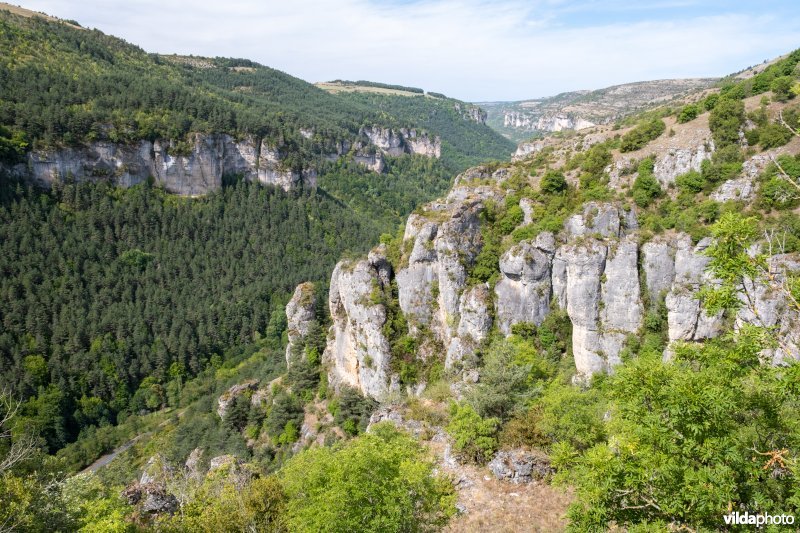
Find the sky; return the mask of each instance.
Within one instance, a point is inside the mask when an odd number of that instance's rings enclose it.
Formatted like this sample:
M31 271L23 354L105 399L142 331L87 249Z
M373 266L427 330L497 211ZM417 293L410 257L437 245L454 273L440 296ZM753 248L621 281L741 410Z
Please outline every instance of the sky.
M151 52L248 58L311 82L339 79L376 81L419 87L468 101L522 100L582 89L597 89L621 83L668 78L723 76L800 47L800 13L794 0L708 0L524 0L191 0L9 0L15 3L118 36Z

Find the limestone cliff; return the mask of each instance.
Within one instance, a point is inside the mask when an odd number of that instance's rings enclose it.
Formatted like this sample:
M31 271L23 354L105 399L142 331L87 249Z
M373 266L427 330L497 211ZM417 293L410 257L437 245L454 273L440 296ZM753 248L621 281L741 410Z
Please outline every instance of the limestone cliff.
M709 314L702 308L697 292L702 285L715 283L706 270L709 260L704 251L712 242L707 238L694 245L688 234L668 233L648 238L640 232L635 210L613 202L587 202L580 211L567 219L559 233L545 232L507 247L497 263L498 276L493 284L470 282L470 272L484 245L480 217L489 202L503 201L511 173L502 168L492 172L480 167L460 175L448 196L409 216L403 237L402 254L396 273L388 263L383 247L374 251L367 260L341 262L331 278L330 310L334 321L326 351L331 383L346 383L377 399L397 388L399 377L392 371L390 342L383 327L387 319L386 307L375 295L394 281L397 287L397 302L408 324L408 333L425 345L439 346L439 350L420 350L419 358L438 357L450 372L464 372L476 363L473 356L494 329L507 336L515 323L541 324L550 313L559 308L572 324L572 347L577 375L585 378L597 372L609 372L619 364L627 341L643 333L646 313L665 309L669 342L700 341L718 336L723 330L723 316ZM737 324L756 323L775 328L781 342L780 348L766 355L775 360L799 356L798 343L790 331L798 325L797 313L789 310L778 294L759 289L753 306L744 306L734 318ZM775 257L776 267L800 268L796 259ZM531 222L530 199L522 198L520 208L528 207L525 223Z
M64 180L88 181L108 180L117 186L130 187L152 178L155 184L163 187L169 192L184 196L203 195L221 188L224 176L238 176L249 181L278 186L286 190L298 187L316 187L317 175L314 161L309 161L303 169L293 168L284 163L283 147L271 145L262 139L250 136L238 140L226 134L206 134L196 133L191 136L188 146L167 140L141 141L131 144L114 143L106 141L30 151L25 162L16 166L10 171L46 188ZM381 173L385 166L383 155L417 154L438 159L441 155L441 139L420 130L403 128L397 129L366 127L361 130L362 140L336 142L329 147L330 153L317 154L320 160L334 161L345 156L351 156L355 162L375 172ZM313 133L304 129L303 137Z
M56 182L71 178L79 181L109 179L116 185L126 187L138 184L152 176L155 183L176 194L187 196L203 195L221 187L223 176L239 175L248 180L279 186L286 189L302 184L312 187L316 185L316 171L310 168L297 171L283 166L280 149L250 136L239 141L226 134L197 134L192 136L189 151L168 140L143 141L130 145L107 142L96 142L77 147L64 147L30 152L26 164L18 166L15 170L32 178L37 184L48 187Z

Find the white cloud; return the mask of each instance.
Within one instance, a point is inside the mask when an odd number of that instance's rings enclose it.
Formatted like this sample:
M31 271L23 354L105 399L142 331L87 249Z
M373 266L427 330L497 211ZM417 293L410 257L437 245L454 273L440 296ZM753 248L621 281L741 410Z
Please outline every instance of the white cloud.
M24 7L44 11L124 38L150 51L246 57L310 81L334 79L365 79L418 86L468 100L502 100L526 98L581 88L598 88L613 84L656 78L722 75L798 47L798 18L728 14L693 18L677 21L646 20L640 12L638 22L589 24L571 28L560 15L587 8L597 10L597 2L577 4L554 0L523 1L441 0L381 3L367 0L217 1L176 2L172 0L116 1L85 0L79 3L62 0L30 0ZM653 4L653 8L693 4L680 0ZM609 6L609 13L619 9L619 3Z

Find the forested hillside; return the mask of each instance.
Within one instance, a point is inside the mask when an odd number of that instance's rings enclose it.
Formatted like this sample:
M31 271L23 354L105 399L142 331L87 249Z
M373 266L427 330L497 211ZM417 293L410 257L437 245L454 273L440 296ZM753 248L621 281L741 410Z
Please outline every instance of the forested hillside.
M445 192L454 173L479 160L507 157L513 147L486 127L464 119L453 111L434 121L438 105L431 99L413 99L415 113L383 108L377 102L332 95L301 80L247 60L155 55L101 32L38 17L26 17L0 10L0 159L7 165L24 162L29 151L103 141L124 145L139 140L171 139L176 154L189 149L189 135L199 132L257 136L280 147L283 166L319 168L320 189L288 192L257 187L228 176L229 187L193 202L176 199L146 184L127 191L99 184L67 182L49 192L29 188L24 182L2 175L3 260L0 366L2 384L27 403L25 410L52 452L75 439L83 427L116 422L117 415L164 404L143 405L139 385L145 377L163 384L171 368L189 377L198 374L215 354L248 343L265 331L276 309L282 309L295 285L308 280L324 284L335 261L345 252L362 252L384 232L391 232L414 207ZM356 139L362 126L423 128L446 139L443 159L406 155L387 158L384 173L370 171L348 159L331 162L324 157L338 141ZM471 133L475 142L458 144Z
M746 79L727 77L714 87L616 122L522 144L513 161L499 161L514 147L484 124L486 113L474 106L417 88L363 81L329 83L331 93L248 60L155 55L76 23L6 14L0 7L0 389L0 531L477 531L558 530L701 531L721 529L726 513L800 514L800 193L800 51L793 51ZM205 194L174 194L154 176L114 186L127 170L79 164L82 176L62 172L43 189L29 170L59 151L79 160L90 143L104 153L125 147L154 152L157 141L173 153L162 163L187 166L202 137L209 152L231 144L255 152L268 143L279 166L314 170L314 184L301 180L284 188L256 182L252 174L227 173Z

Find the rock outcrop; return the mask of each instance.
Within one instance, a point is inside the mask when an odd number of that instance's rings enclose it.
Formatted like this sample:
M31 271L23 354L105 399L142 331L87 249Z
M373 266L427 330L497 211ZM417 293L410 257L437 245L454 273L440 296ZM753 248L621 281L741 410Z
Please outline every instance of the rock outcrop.
M311 168L298 171L283 166L280 149L251 136L238 141L226 134L197 134L192 135L189 148L170 141L143 141L130 145L107 142L96 142L77 147L65 147L56 149L36 150L29 153L27 163L16 167L16 173L30 176L37 184L48 187L55 183L70 179L81 181L111 180L115 185L127 187L141 183L152 177L155 183L176 194L187 196L203 195L220 188L224 176L239 175L248 180L275 185L287 189L301 184L312 187L316 186L316 172Z
M366 126L361 128L360 133L369 139L370 143L383 153L390 156L399 156L405 154L417 154L437 158L441 157L441 139L437 136L432 136L425 132L407 128L394 129L376 126Z
M567 114L556 114L541 116L520 112L509 111L504 114L503 121L504 127L526 131L557 132L565 130L580 130L590 128L597 124L581 117Z
M136 506L140 513L149 516L164 514L172 514L178 510L179 503L176 497L167 491L166 487L161 483L134 483L126 488L121 494L123 498L129 505Z
M476 282L471 273L485 242L480 223L487 204L505 201L509 170L477 167L457 177L453 188L444 200L433 202L407 219L396 273L389 265L382 250L374 251L367 260L340 262L331 279L330 308L334 323L326 352L332 384L348 384L375 398L399 387L398 376L392 373L390 343L385 333L387 287L396 284L397 303L408 324L408 334L419 341L418 358L438 357L449 371L460 372L463 380L474 380L475 353L480 350L493 329L508 336L517 323L541 324L556 308L565 314L572 326L572 350L578 375L584 378L598 372L610 372L621 363L627 341L642 334L647 313L664 313L669 343L700 341L718 336L723 330L723 316L706 313L699 296L700 287L717 283L706 270L710 260L706 252L710 238L695 244L688 234L667 232L644 241L634 208L626 208L619 202L586 202L578 212L568 217L558 233L543 232L532 238L508 243L498 259L494 285ZM754 304L742 307L736 318L737 323L759 323L776 331L780 348L764 354L775 362L800 357L800 343L794 334L800 317L761 285L753 288ZM519 199L525 224L535 223L533 198ZM785 259L783 268L800 269L800 261ZM680 156L674 155L673 173L678 171Z
M388 392L389 386L391 353L389 344L382 330L387 318L387 311L381 296L390 290L391 266L381 252L376 250L369 258L355 261L347 260L339 262L334 269L331 279L328 305L333 322L332 331L323 358L329 369L329 383L336 388L342 385L351 386L374 398L380 398Z
M657 158L654 163L653 174L663 189L675 183L677 177L690 171L700 171L702 162L710 158L714 150L713 140L710 139L692 148L675 148L670 150L665 154Z
M295 348L309 332L311 326L316 320L316 303L315 286L310 281L297 286L292 297L287 304L285 309L287 321L287 326L288 344L285 353L287 364L290 364L290 356Z
M258 380L252 379L239 384L234 385L230 388L218 398L217 415L224 420L231 406L238 397L244 394L250 393L256 390L258 385Z
M468 104L463 104L457 101L453 106L457 113L461 114L462 118L465 120L470 120L479 124L485 124L487 116L487 113L480 106Z
M130 187L152 178L153 182L172 193L184 196L200 196L221 188L225 177L236 176L249 181L278 186L286 190L298 187L316 187L317 173L313 165L299 170L285 164L282 146L269 144L261 138L249 136L238 139L226 134L210 134L196 133L191 135L188 143L179 143L172 140L141 141L125 144L104 141L92 142L83 145L34 150L29 153L26 162L9 169L15 174L29 178L40 186L49 187L56 183L68 180L89 181L107 180L118 186ZM336 160L352 152L353 161L377 172L382 172L385 166L383 155L417 154L437 158L441 156L441 139L419 130L403 128L397 130L373 126L361 128L360 134L365 141L338 141L327 146L331 153L318 153L321 159ZM301 136L307 139L314 134L309 130L301 130Z
M554 471L547 456L540 452L534 452L518 449L498 452L488 464L488 468L497 479L517 484L529 483L545 479L552 475Z

